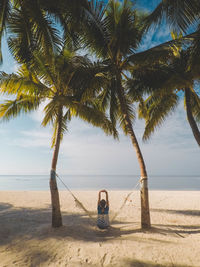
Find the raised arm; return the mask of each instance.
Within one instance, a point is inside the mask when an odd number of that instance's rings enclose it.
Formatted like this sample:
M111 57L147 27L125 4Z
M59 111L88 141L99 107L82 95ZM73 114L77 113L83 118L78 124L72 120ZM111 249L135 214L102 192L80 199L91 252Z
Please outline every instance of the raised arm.
M106 205L109 207L108 192L105 190L104 191L106 195Z
M101 196L101 192L103 191L99 191L98 198L98 207L100 204Z

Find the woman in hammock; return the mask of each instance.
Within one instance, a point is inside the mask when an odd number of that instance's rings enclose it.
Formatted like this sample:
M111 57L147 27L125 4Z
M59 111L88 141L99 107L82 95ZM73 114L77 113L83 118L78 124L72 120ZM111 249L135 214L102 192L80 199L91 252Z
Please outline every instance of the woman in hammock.
M98 211L97 226L101 229L107 229L109 226L109 209L108 192L105 190L101 190L100 192L99 190L98 201L98 205L97 209ZM106 195L106 201L105 199L101 199L101 193L105 193Z

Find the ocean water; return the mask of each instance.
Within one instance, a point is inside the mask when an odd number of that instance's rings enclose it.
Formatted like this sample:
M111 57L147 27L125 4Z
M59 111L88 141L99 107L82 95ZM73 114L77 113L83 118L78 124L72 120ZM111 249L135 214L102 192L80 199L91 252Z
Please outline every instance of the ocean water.
M75 190L98 190L102 189L113 190L132 190L137 183L140 177L136 175L58 175L62 180L70 189ZM8 191L12 190L21 191L42 191L49 190L49 175L0 175L0 191ZM152 190L200 190L200 175L198 176L187 175L187 176L179 175L181 176L169 175L150 175L148 181L149 189ZM66 189L62 182L57 178L57 182L59 190L64 190Z

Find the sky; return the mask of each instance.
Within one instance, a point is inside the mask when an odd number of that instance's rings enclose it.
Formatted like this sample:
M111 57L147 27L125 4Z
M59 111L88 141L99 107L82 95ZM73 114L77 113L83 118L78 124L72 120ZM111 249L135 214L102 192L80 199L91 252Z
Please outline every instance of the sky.
M129 138L120 133L120 140L113 140L113 138L105 135L101 130L81 121L75 118L70 124L62 142L58 162L57 171L59 174L82 175L101 175L105 174L116 175L136 175L140 173L139 167L135 153ZM144 122L140 120L135 120L134 129L137 137L146 163L147 171L150 175L197 175L200 173L199 154L199 148L193 136L186 118L183 101L181 101L175 112L168 117L162 127L157 130L150 140L146 143L142 143L142 136L144 129ZM50 147L51 143L52 130L51 127L42 128L41 124L43 107L41 106L37 111L24 115L5 123L0 123L0 145L1 149L0 158L0 175L19 174L49 174L50 170L53 151ZM159 30L151 30L144 39L141 48L142 51L170 39L170 30L166 27ZM3 41L3 64L0 69L9 73L17 71L17 65L12 58L8 50L5 40ZM138 0L136 5L151 11L159 1ZM0 102L7 98L0 96Z

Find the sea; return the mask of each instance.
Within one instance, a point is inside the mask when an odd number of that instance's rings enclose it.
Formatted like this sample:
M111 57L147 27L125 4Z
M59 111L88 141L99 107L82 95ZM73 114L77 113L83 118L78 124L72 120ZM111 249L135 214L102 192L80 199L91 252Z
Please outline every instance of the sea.
M67 186L71 190L98 190L102 189L113 190L131 190L139 188L139 175L59 175L59 178L57 178L57 182L59 190L66 190ZM148 184L149 190L161 190L188 191L200 191L200 175L150 175L148 180ZM44 191L49 190L49 175L0 175L0 191Z

